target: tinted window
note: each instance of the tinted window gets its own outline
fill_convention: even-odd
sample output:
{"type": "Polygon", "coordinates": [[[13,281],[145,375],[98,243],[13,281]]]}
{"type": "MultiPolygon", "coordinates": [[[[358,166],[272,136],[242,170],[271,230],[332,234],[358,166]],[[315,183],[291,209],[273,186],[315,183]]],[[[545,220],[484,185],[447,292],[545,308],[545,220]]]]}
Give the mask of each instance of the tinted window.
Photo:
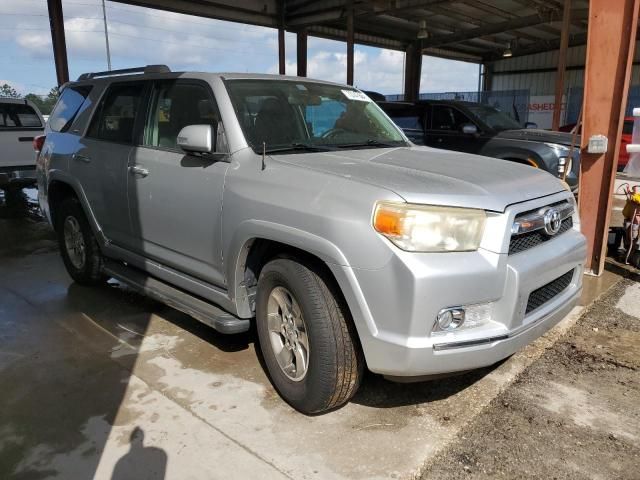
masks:
{"type": "Polygon", "coordinates": [[[15,128],[41,128],[42,124],[38,115],[33,108],[26,104],[0,103],[0,128],[6,129],[15,128]]]}
{"type": "Polygon", "coordinates": [[[49,121],[49,127],[55,131],[64,131],[68,130],[84,101],[91,89],[90,87],[67,87],[62,93],[51,114],[49,121]]]}
{"type": "Polygon", "coordinates": [[[392,120],[399,126],[404,129],[414,129],[421,130],[423,129],[421,117],[417,116],[391,116],[392,120]]]}
{"type": "Polygon", "coordinates": [[[207,89],[201,85],[170,82],[161,84],[154,90],[153,103],[146,129],[144,143],[146,145],[176,149],[177,145],[176,140],[181,129],[189,125],[210,124],[215,132],[219,118],[217,108],[207,89]]]}
{"type": "Polygon", "coordinates": [[[439,130],[460,131],[463,125],[470,122],[468,118],[456,109],[447,106],[435,105],[432,110],[432,129],[439,130]]]}
{"type": "Polygon", "coordinates": [[[109,89],[97,110],[87,136],[109,141],[123,143],[131,143],[133,140],[133,132],[136,115],[139,107],[143,89],[143,84],[115,85],[109,89]]]}

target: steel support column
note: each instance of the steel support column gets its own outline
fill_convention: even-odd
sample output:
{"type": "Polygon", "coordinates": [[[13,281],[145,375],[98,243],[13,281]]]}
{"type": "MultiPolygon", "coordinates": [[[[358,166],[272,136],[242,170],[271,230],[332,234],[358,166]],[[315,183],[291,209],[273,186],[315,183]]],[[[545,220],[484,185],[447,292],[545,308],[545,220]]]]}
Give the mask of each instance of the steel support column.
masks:
{"type": "Polygon", "coordinates": [[[405,81],[404,90],[404,101],[414,101],[418,99],[419,95],[421,73],[422,61],[422,49],[419,42],[415,42],[408,45],[405,54],[405,73],[404,77],[405,81]]]}
{"type": "Polygon", "coordinates": [[[348,14],[347,19],[347,85],[354,85],[354,16],[353,9],[351,9],[348,14]]]}
{"type": "Polygon", "coordinates": [[[279,75],[286,75],[286,69],[285,46],[285,30],[282,28],[278,28],[278,48],[279,70],[279,75]]]}
{"type": "Polygon", "coordinates": [[[564,91],[564,85],[566,66],[567,53],[570,33],[571,21],[571,0],[564,0],[564,6],[558,63],[555,82],[555,96],[552,125],[552,130],[558,130],[560,126],[560,120],[562,104],[562,99],[564,91]]]}
{"type": "Polygon", "coordinates": [[[54,57],[58,86],[59,86],[69,81],[69,75],[65,36],[64,25],[64,20],[61,0],[47,0],[50,25],[54,57]]]}
{"type": "Polygon", "coordinates": [[[620,144],[620,140],[633,60],[640,0],[590,0],[584,92],[580,187],[579,194],[579,204],[583,231],[588,241],[586,272],[599,275],[603,272],[607,242],[611,199],[620,144]],[[609,145],[606,154],[587,153],[588,138],[597,134],[607,135],[609,145]]]}
{"type": "Polygon", "coordinates": [[[301,31],[297,32],[297,75],[301,77],[307,77],[307,41],[308,35],[306,29],[301,31]]]}
{"type": "Polygon", "coordinates": [[[286,62],[285,39],[285,21],[286,13],[285,8],[286,6],[284,0],[280,0],[278,3],[279,23],[278,34],[278,50],[279,72],[280,75],[286,75],[286,62]]]}

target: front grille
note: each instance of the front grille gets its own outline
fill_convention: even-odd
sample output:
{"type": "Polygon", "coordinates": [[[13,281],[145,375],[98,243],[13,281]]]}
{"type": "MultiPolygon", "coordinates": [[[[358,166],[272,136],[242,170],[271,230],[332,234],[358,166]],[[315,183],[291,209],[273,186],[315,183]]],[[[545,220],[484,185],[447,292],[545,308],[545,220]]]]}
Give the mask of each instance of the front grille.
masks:
{"type": "Polygon", "coordinates": [[[525,314],[528,314],[534,310],[535,310],[551,300],[565,290],[570,284],[573,277],[574,270],[572,270],[543,286],[531,292],[527,304],[525,314]]]}
{"type": "Polygon", "coordinates": [[[527,250],[550,240],[573,228],[573,222],[572,217],[568,217],[562,221],[560,229],[556,235],[552,236],[547,235],[543,230],[538,230],[518,235],[512,236],[509,247],[509,254],[515,254],[527,250]]]}

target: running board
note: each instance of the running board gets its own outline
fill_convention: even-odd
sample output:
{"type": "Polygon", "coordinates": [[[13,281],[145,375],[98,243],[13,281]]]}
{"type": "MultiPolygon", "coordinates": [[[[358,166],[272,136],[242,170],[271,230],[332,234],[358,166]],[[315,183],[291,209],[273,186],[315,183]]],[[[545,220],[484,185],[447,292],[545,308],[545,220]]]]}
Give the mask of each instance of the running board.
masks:
{"type": "Polygon", "coordinates": [[[227,312],[215,306],[159,280],[152,277],[139,270],[114,261],[106,261],[103,269],[106,274],[126,284],[131,288],[189,315],[201,322],[213,328],[220,333],[231,334],[246,332],[250,327],[250,320],[238,318],[227,312]]]}

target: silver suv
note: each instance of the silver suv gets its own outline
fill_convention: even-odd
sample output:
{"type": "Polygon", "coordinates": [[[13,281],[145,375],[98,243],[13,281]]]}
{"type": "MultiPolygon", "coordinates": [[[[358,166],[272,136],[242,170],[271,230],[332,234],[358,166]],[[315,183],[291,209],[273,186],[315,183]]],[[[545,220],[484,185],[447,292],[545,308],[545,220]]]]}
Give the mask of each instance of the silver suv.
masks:
{"type": "Polygon", "coordinates": [[[492,365],[532,341],[564,317],[580,297],[585,247],[573,196],[551,174],[500,160],[413,145],[372,100],[352,87],[302,78],[245,74],[173,73],[163,66],[83,75],[65,87],[47,126],[45,142],[38,160],[39,203],[58,233],[63,260],[72,278],[79,283],[96,284],[111,276],[227,334],[247,331],[255,324],[264,361],[273,385],[287,402],[304,413],[321,412],[341,405],[354,395],[366,369],[399,380],[416,379],[492,365]]]}

